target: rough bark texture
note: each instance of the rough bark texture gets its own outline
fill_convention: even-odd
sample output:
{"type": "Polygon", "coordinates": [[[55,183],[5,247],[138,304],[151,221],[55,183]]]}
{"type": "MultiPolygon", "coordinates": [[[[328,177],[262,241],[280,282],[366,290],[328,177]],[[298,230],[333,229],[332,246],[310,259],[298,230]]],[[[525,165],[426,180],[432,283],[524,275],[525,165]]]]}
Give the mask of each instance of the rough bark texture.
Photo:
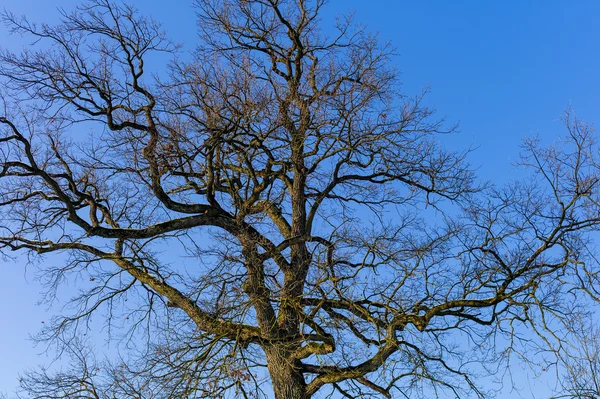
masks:
{"type": "Polygon", "coordinates": [[[278,348],[274,347],[265,349],[269,372],[271,377],[271,381],[276,399],[307,399],[310,397],[307,393],[307,388],[300,362],[292,360],[289,351],[283,348],[278,348]]]}

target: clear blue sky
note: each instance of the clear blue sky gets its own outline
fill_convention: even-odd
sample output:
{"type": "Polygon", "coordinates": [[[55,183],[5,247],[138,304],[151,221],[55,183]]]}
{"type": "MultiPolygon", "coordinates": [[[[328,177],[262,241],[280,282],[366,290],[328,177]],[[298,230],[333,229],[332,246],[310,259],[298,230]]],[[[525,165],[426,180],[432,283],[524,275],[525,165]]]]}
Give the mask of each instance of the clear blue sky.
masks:
{"type": "MultiPolygon", "coordinates": [[[[382,41],[392,41],[399,55],[396,60],[403,77],[405,92],[415,94],[428,85],[432,90],[428,102],[450,121],[460,121],[460,133],[449,141],[449,145],[458,148],[470,146],[477,148],[471,159],[483,178],[504,181],[515,172],[510,163],[517,158],[521,138],[538,134],[549,141],[562,134],[561,124],[557,120],[566,107],[571,105],[579,117],[598,124],[600,102],[600,0],[521,0],[493,1],[465,0],[459,1],[331,0],[323,18],[325,24],[337,13],[356,12],[356,21],[363,23],[372,31],[378,31],[382,41]]],[[[36,357],[41,348],[33,348],[27,337],[37,332],[42,323],[52,313],[36,304],[40,297],[33,270],[25,271],[23,264],[0,260],[0,321],[0,391],[13,389],[18,371],[47,361],[36,357]]],[[[132,4],[163,22],[166,29],[176,41],[184,41],[191,46],[195,38],[195,22],[193,11],[187,1],[132,0],[132,4]]],[[[1,0],[0,6],[15,13],[28,15],[32,21],[49,22],[57,18],[56,7],[69,8],[80,2],[73,0],[1,0]]],[[[16,50],[24,44],[19,38],[8,36],[5,28],[0,26],[0,45],[16,50]]],[[[508,392],[503,397],[534,398],[529,387],[524,386],[522,393],[508,392]]],[[[538,382],[532,389],[542,398],[544,382],[538,382]]]]}

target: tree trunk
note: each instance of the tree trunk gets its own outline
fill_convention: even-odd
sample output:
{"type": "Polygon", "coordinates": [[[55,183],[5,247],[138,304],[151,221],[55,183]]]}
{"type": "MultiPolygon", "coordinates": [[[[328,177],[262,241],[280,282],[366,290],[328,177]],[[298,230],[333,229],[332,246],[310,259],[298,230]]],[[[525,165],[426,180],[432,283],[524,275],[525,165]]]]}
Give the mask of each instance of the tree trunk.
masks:
{"type": "Polygon", "coordinates": [[[276,399],[309,399],[306,389],[306,383],[302,373],[299,369],[297,361],[290,360],[287,354],[290,354],[285,349],[277,348],[269,348],[265,349],[269,371],[274,392],[276,399]]]}

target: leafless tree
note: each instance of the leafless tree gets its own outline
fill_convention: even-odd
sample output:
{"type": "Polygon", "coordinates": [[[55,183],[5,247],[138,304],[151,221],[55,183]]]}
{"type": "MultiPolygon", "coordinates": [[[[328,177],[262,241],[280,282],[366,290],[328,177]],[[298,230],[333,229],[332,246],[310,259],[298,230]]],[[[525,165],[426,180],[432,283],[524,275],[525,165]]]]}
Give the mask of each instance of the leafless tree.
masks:
{"type": "Polygon", "coordinates": [[[575,320],[572,326],[572,338],[559,354],[558,358],[559,360],[558,375],[559,385],[556,390],[557,394],[551,399],[563,399],[567,398],[578,399],[596,399],[600,398],[600,330],[594,320],[596,315],[592,314],[590,318],[579,318],[575,320]]]}
{"type": "Polygon", "coordinates": [[[157,23],[129,7],[104,0],[92,0],[71,13],[64,12],[59,26],[37,25],[9,14],[4,17],[15,32],[33,37],[35,45],[19,54],[1,52],[0,73],[5,87],[1,122],[0,242],[5,255],[17,250],[31,255],[49,287],[49,299],[64,281],[76,281],[79,290],[68,311],[49,323],[42,336],[73,355],[77,366],[71,371],[29,373],[22,380],[24,396],[36,398],[127,398],[262,397],[272,390],[277,399],[324,397],[394,397],[483,394],[474,377],[496,371],[495,367],[520,355],[533,338],[524,331],[536,332],[539,342],[553,343],[561,326],[598,284],[588,233],[599,226],[598,156],[590,127],[567,115],[567,139],[548,149],[533,140],[525,143],[522,165],[532,170],[529,180],[500,188],[477,184],[463,153],[445,151],[436,136],[452,131],[423,104],[421,95],[411,98],[400,93],[398,75],[390,61],[393,51],[347,19],[340,18],[332,36],[319,30],[319,15],[325,0],[197,0],[199,43],[193,55],[180,56],[157,23]],[[96,361],[78,342],[93,317],[104,318],[110,333],[125,334],[131,352],[113,366],[96,361]],[[154,68],[169,57],[168,69],[154,68]]]}

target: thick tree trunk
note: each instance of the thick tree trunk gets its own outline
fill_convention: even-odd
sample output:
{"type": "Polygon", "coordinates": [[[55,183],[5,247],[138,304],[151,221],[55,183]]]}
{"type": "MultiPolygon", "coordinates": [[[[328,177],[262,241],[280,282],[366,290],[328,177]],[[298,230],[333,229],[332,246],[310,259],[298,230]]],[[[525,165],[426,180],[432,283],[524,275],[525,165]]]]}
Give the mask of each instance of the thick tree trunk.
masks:
{"type": "Polygon", "coordinates": [[[279,348],[270,348],[265,350],[267,358],[268,367],[275,396],[276,399],[309,399],[306,389],[306,383],[302,374],[295,363],[286,356],[286,351],[279,348]]]}

